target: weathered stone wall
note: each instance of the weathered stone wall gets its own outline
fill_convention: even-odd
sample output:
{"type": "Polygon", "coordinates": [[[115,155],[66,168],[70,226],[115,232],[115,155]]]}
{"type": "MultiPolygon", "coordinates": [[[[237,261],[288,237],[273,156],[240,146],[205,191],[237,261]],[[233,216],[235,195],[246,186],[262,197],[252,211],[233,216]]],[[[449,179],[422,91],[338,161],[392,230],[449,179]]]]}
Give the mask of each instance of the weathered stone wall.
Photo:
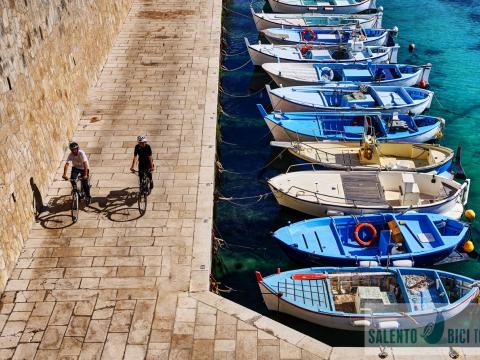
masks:
{"type": "Polygon", "coordinates": [[[0,291],[2,291],[19,255],[34,218],[33,201],[34,194],[46,196],[45,192],[52,179],[65,148],[79,120],[79,104],[85,101],[88,89],[95,82],[120,27],[131,5],[131,0],[0,0],[0,291]]]}

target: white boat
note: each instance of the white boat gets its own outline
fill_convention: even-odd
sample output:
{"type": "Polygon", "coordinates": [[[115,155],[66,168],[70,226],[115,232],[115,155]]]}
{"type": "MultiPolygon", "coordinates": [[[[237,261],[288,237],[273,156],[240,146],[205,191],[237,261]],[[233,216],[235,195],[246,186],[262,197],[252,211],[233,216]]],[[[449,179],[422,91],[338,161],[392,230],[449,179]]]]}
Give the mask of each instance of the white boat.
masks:
{"type": "Polygon", "coordinates": [[[420,66],[397,64],[383,64],[363,63],[359,64],[327,63],[322,64],[304,63],[266,63],[261,66],[275,82],[279,86],[287,87],[292,86],[317,85],[334,85],[342,82],[363,83],[361,84],[380,86],[397,86],[410,87],[418,85],[427,86],[429,82],[429,76],[431,71],[432,65],[428,64],[420,66]]]}
{"type": "Polygon", "coordinates": [[[420,114],[430,108],[434,93],[428,90],[409,87],[375,86],[352,84],[339,84],[335,86],[312,86],[282,87],[273,89],[266,84],[267,91],[274,110],[283,112],[334,111],[378,111],[384,114],[400,113],[405,114],[420,114]]]}
{"type": "Polygon", "coordinates": [[[268,0],[273,12],[282,13],[304,13],[311,12],[329,14],[348,14],[359,13],[376,7],[375,0],[268,0]]]}
{"type": "Polygon", "coordinates": [[[264,302],[269,310],[285,313],[319,325],[337,329],[358,331],[396,329],[430,328],[436,324],[449,319],[461,313],[479,294],[479,282],[467,277],[439,270],[405,267],[373,267],[321,267],[301,269],[277,273],[263,278],[260,272],[256,271],[256,277],[264,302]]]}
{"type": "Polygon", "coordinates": [[[350,47],[332,45],[334,46],[303,45],[299,44],[295,45],[285,45],[263,44],[260,42],[257,44],[250,44],[247,38],[245,38],[246,45],[253,65],[260,66],[266,63],[278,62],[297,63],[358,63],[370,61],[376,63],[396,63],[399,47],[398,45],[389,47],[379,46],[363,46],[363,43],[359,42],[350,47]]]}
{"type": "Polygon", "coordinates": [[[401,212],[409,210],[442,214],[457,219],[461,217],[468,198],[470,179],[461,184],[451,179],[432,174],[421,173],[382,171],[378,172],[370,171],[298,171],[294,172],[289,171],[297,166],[291,166],[287,173],[271,178],[267,183],[280,205],[289,208],[311,215],[319,217],[337,215],[387,212],[401,212]]]}
{"type": "Polygon", "coordinates": [[[392,30],[386,29],[348,29],[336,30],[311,27],[306,29],[298,28],[287,29],[271,28],[260,31],[270,43],[280,45],[294,45],[298,44],[321,45],[344,45],[351,46],[360,41],[365,46],[387,46],[395,44],[393,37],[399,30],[396,28],[392,30]]]}
{"type": "Polygon", "coordinates": [[[260,31],[271,28],[320,27],[320,28],[340,30],[345,29],[354,29],[359,26],[365,29],[372,28],[382,28],[383,8],[381,7],[375,12],[371,14],[341,14],[333,15],[312,13],[298,14],[283,14],[275,13],[255,12],[251,6],[251,11],[257,30],[260,31]]]}

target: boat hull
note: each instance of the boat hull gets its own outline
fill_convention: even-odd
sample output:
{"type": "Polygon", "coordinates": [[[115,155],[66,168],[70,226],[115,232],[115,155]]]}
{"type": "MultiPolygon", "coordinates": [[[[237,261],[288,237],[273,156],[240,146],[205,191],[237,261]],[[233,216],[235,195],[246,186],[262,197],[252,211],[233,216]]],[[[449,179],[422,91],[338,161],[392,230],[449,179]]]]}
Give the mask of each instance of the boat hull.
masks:
{"type": "MultiPolygon", "coordinates": [[[[349,63],[351,64],[369,61],[376,63],[397,63],[397,57],[399,46],[391,47],[385,52],[366,59],[358,60],[354,59],[336,60],[328,59],[323,61],[316,59],[295,58],[279,57],[275,55],[261,51],[261,47],[255,46],[255,47],[247,42],[247,47],[253,66],[260,66],[266,63],[278,62],[287,63],[333,63],[331,62],[340,63],[349,63]]],[[[274,45],[266,45],[270,47],[274,45]]]]}
{"type": "Polygon", "coordinates": [[[284,112],[327,112],[332,111],[336,112],[341,111],[377,111],[386,114],[393,115],[394,113],[407,114],[420,114],[430,108],[433,97],[433,93],[431,93],[424,99],[416,104],[400,106],[393,106],[388,108],[378,107],[372,107],[367,109],[363,107],[342,108],[334,107],[328,107],[316,106],[315,104],[301,103],[295,102],[279,96],[274,92],[269,90],[268,93],[270,101],[274,110],[284,112]]]}
{"type": "Polygon", "coordinates": [[[365,0],[359,4],[340,6],[317,6],[297,5],[293,5],[289,4],[276,0],[268,0],[273,12],[280,13],[309,13],[334,14],[353,14],[362,12],[367,10],[372,7],[372,0],[365,0]]]}
{"type": "MultiPolygon", "coordinates": [[[[340,41],[335,43],[331,42],[314,41],[310,42],[299,41],[295,41],[275,36],[272,36],[268,30],[261,31],[265,37],[271,44],[280,45],[294,45],[299,44],[320,45],[341,45],[340,41]]],[[[387,30],[382,36],[373,38],[374,39],[368,39],[362,42],[364,46],[383,46],[387,43],[388,35],[389,35],[387,30]]]]}
{"type": "Polygon", "coordinates": [[[360,261],[371,261],[376,262],[380,265],[391,265],[393,261],[407,260],[412,261],[414,267],[419,267],[428,266],[438,262],[446,258],[455,250],[455,246],[450,247],[434,253],[416,254],[409,253],[384,256],[370,256],[372,257],[363,256],[359,257],[349,256],[336,257],[332,256],[321,256],[323,255],[304,252],[286,244],[282,241],[277,241],[277,242],[290,259],[300,264],[311,267],[327,265],[332,266],[359,266],[360,261]]]}
{"type": "MultiPolygon", "coordinates": [[[[418,85],[422,79],[423,80],[428,83],[430,71],[430,68],[423,68],[412,74],[405,74],[402,78],[382,81],[361,82],[362,84],[374,86],[393,86],[412,87],[418,85]]],[[[314,85],[323,86],[329,86],[338,84],[341,82],[319,80],[317,77],[307,80],[283,76],[278,72],[269,71],[268,67],[263,66],[264,71],[267,73],[278,86],[288,87],[295,86],[310,86],[314,85]]],[[[354,83],[361,83],[359,82],[351,82],[354,83]]]]}
{"type": "MultiPolygon", "coordinates": [[[[265,121],[270,130],[275,141],[320,141],[325,140],[356,141],[361,140],[362,135],[358,135],[355,137],[348,137],[346,136],[342,137],[338,136],[334,137],[317,137],[295,132],[285,128],[278,124],[273,122],[265,117],[265,121]]],[[[440,122],[438,126],[422,133],[409,134],[402,137],[388,138],[388,136],[379,138],[378,140],[384,142],[395,142],[424,143],[437,139],[437,134],[442,130],[442,125],[440,122]]]]}
{"type": "MultiPolygon", "coordinates": [[[[275,21],[267,17],[271,14],[255,13],[252,8],[252,15],[258,32],[271,28],[305,28],[314,26],[315,27],[327,29],[338,30],[348,29],[353,30],[357,28],[357,24],[355,23],[343,25],[332,25],[312,24],[301,26],[303,25],[290,25],[287,20],[280,20],[275,21]]],[[[361,27],[365,29],[372,28],[382,28],[382,18],[383,12],[378,12],[380,13],[375,14],[368,18],[364,18],[358,17],[358,20],[361,27]]],[[[307,18],[312,14],[303,14],[304,17],[307,18]]],[[[352,15],[353,18],[356,15],[352,15]]],[[[291,14],[294,15],[299,15],[297,14],[291,14]]]]}
{"type": "Polygon", "coordinates": [[[469,183],[454,195],[443,201],[428,205],[414,206],[405,206],[371,205],[351,205],[335,204],[323,202],[320,199],[316,202],[310,201],[306,201],[290,195],[273,186],[269,180],[268,185],[280,206],[287,207],[312,216],[321,217],[336,215],[354,215],[371,214],[385,212],[401,212],[411,210],[420,212],[441,214],[452,217],[457,220],[461,218],[468,193],[469,183]],[[462,211],[458,211],[452,215],[452,208],[457,208],[460,203],[462,211]]]}
{"type": "MultiPolygon", "coordinates": [[[[261,282],[259,282],[259,287],[268,310],[281,312],[323,326],[338,329],[354,331],[364,331],[370,328],[375,328],[375,324],[382,322],[398,322],[399,328],[404,329],[418,328],[427,326],[438,321],[439,316],[437,311],[415,314],[415,323],[408,315],[404,314],[395,313],[391,315],[386,314],[380,315],[370,315],[350,314],[330,313],[314,312],[297,306],[284,300],[272,291],[261,282]],[[353,321],[362,321],[360,320],[374,321],[374,325],[370,327],[355,326],[353,321]]],[[[459,314],[479,295],[478,287],[477,289],[457,303],[440,312],[442,319],[447,320],[459,314]]]]}

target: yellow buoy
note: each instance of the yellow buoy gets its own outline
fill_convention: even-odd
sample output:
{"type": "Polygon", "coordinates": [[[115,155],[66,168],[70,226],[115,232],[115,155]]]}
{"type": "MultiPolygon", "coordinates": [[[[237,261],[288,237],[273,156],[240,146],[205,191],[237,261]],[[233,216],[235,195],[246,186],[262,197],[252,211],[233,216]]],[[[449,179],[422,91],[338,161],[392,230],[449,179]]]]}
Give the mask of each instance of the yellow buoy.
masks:
{"type": "Polygon", "coordinates": [[[443,134],[440,130],[436,135],[436,138],[439,139],[443,138],[443,134]]]}
{"type": "Polygon", "coordinates": [[[472,241],[471,240],[467,240],[464,244],[463,246],[463,250],[467,253],[470,253],[474,251],[474,245],[472,241]]]}
{"type": "Polygon", "coordinates": [[[475,212],[471,209],[469,209],[465,211],[464,215],[467,219],[471,221],[475,219],[475,212]]]}

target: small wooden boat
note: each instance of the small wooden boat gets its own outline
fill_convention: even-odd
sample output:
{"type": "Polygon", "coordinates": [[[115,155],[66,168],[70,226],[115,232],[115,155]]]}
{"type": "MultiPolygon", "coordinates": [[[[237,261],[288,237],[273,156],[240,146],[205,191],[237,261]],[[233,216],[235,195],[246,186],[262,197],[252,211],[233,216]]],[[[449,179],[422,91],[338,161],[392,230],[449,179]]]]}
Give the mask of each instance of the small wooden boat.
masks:
{"type": "Polygon", "coordinates": [[[402,214],[385,213],[356,216],[341,216],[311,219],[295,223],[275,231],[273,235],[287,255],[299,263],[309,266],[327,265],[340,266],[357,266],[362,262],[368,262],[385,265],[396,266],[425,266],[433,264],[446,258],[456,249],[460,250],[467,238],[469,226],[459,221],[437,214],[425,214],[413,212],[407,212],[402,214]]]}
{"type": "Polygon", "coordinates": [[[353,29],[335,30],[309,27],[304,29],[300,28],[284,29],[273,28],[260,31],[271,44],[288,45],[304,44],[315,45],[352,45],[361,42],[365,46],[384,46],[395,45],[392,35],[396,33],[398,29],[391,30],[383,29],[353,29]]]}
{"type": "Polygon", "coordinates": [[[454,150],[434,144],[427,144],[392,142],[377,142],[373,136],[364,136],[363,141],[359,142],[275,142],[271,145],[287,148],[290,153],[303,162],[314,163],[326,169],[361,171],[375,171],[379,170],[396,171],[429,172],[440,174],[451,172],[455,155],[454,150]]]}
{"type": "Polygon", "coordinates": [[[266,63],[261,66],[275,82],[279,86],[288,87],[293,86],[316,85],[335,85],[339,83],[349,82],[357,84],[359,83],[376,86],[394,86],[411,87],[417,85],[427,86],[432,66],[431,64],[420,66],[397,64],[377,64],[371,63],[355,64],[333,63],[316,64],[312,63],[266,63]]]}
{"type": "Polygon", "coordinates": [[[406,87],[378,86],[372,86],[360,84],[339,84],[335,86],[311,86],[283,87],[272,89],[267,83],[266,87],[270,100],[275,111],[295,112],[322,111],[378,111],[385,114],[401,113],[406,114],[420,114],[430,108],[434,93],[428,90],[418,88],[406,87]]]}
{"type": "Polygon", "coordinates": [[[358,214],[388,212],[400,212],[411,210],[422,212],[441,214],[457,219],[461,217],[468,198],[470,179],[461,184],[452,179],[439,176],[434,174],[384,171],[375,172],[371,171],[319,171],[315,170],[307,171],[291,171],[299,166],[289,166],[287,173],[269,179],[268,184],[276,199],[280,205],[317,217],[336,215],[358,214]]]}
{"type": "Polygon", "coordinates": [[[470,278],[438,270],[400,267],[396,268],[371,267],[360,268],[344,268],[320,267],[281,272],[264,278],[256,271],[257,282],[268,310],[281,312],[323,326],[338,329],[363,331],[373,329],[408,329],[428,326],[443,320],[447,320],[460,313],[479,295],[478,282],[470,278]]]}
{"type": "Polygon", "coordinates": [[[331,46],[305,45],[285,45],[263,44],[260,42],[257,44],[252,44],[245,38],[246,45],[253,65],[260,66],[265,63],[279,62],[296,63],[360,63],[370,61],[376,63],[396,63],[399,46],[397,45],[389,47],[379,46],[363,46],[363,43],[359,42],[350,47],[340,46],[335,45],[331,46]]]}
{"type": "Polygon", "coordinates": [[[445,120],[437,117],[419,115],[415,116],[392,114],[394,115],[386,115],[376,112],[333,112],[321,113],[303,112],[283,113],[275,112],[268,114],[262,105],[257,106],[272,134],[276,141],[296,141],[309,142],[326,140],[341,141],[358,141],[362,139],[364,134],[376,136],[377,140],[384,142],[399,142],[422,143],[434,140],[442,136],[441,131],[445,124],[445,120]]]}
{"type": "Polygon", "coordinates": [[[273,13],[255,12],[251,6],[251,11],[257,30],[260,31],[271,28],[294,28],[317,27],[327,29],[333,29],[337,30],[348,29],[354,29],[359,26],[365,29],[382,27],[383,9],[381,6],[378,10],[368,14],[341,14],[333,15],[312,13],[296,14],[285,14],[273,13]]]}
{"type": "Polygon", "coordinates": [[[306,13],[310,12],[328,14],[350,14],[359,13],[375,7],[376,0],[268,0],[273,12],[280,13],[306,13]]]}

